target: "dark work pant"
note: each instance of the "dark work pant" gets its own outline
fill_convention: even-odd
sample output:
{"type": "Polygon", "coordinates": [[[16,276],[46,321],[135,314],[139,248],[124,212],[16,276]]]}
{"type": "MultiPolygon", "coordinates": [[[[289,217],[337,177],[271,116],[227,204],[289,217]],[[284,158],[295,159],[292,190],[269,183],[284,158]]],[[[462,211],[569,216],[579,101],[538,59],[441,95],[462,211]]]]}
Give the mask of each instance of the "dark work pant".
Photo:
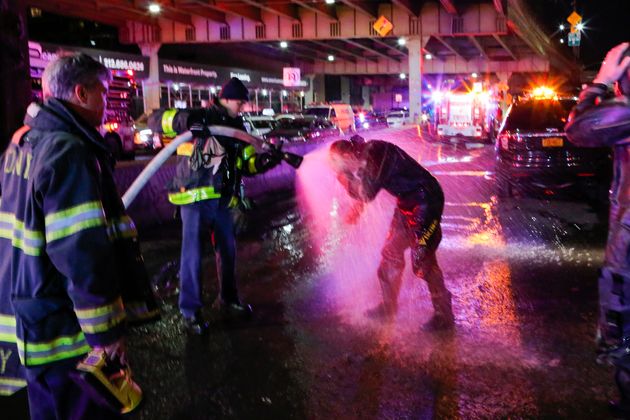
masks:
{"type": "Polygon", "coordinates": [[[27,386],[30,414],[32,420],[45,420],[122,419],[122,416],[94,403],[83,389],[68,376],[73,371],[80,358],[74,358],[51,364],[49,367],[34,369],[27,369],[27,386]]]}
{"type": "Polygon", "coordinates": [[[599,324],[602,337],[611,344],[615,344],[623,337],[630,337],[630,276],[630,208],[611,202],[608,236],[604,263],[599,280],[600,319],[599,324]]]}
{"type": "Polygon", "coordinates": [[[396,308],[405,264],[404,259],[404,251],[410,247],[413,273],[427,282],[434,308],[441,315],[451,314],[450,303],[451,296],[444,284],[443,275],[437,261],[436,254],[442,235],[440,224],[444,204],[443,197],[440,193],[435,197],[428,198],[420,194],[399,200],[398,206],[395,210],[386,241],[382,251],[382,258],[378,270],[378,276],[382,287],[384,303],[391,310],[396,308]]]}
{"type": "Polygon", "coordinates": [[[209,199],[181,207],[181,214],[183,229],[181,255],[179,307],[183,315],[189,317],[202,308],[202,256],[203,242],[208,239],[208,235],[212,232],[212,239],[216,257],[217,272],[220,288],[220,296],[223,302],[239,302],[235,279],[235,264],[236,252],[235,237],[231,210],[217,199],[209,199]]]}

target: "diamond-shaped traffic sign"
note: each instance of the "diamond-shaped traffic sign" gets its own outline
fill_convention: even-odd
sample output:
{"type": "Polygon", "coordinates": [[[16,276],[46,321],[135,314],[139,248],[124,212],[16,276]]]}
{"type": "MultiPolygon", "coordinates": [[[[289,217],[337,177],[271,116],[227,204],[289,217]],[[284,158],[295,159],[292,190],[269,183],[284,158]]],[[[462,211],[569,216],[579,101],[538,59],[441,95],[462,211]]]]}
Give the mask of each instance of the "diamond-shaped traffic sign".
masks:
{"type": "Polygon", "coordinates": [[[576,26],[582,19],[582,16],[577,13],[578,12],[573,11],[569,16],[567,19],[567,20],[572,26],[576,26]]]}
{"type": "Polygon", "coordinates": [[[393,25],[388,19],[381,15],[379,18],[373,25],[374,30],[381,36],[385,36],[393,29],[393,25]]]}

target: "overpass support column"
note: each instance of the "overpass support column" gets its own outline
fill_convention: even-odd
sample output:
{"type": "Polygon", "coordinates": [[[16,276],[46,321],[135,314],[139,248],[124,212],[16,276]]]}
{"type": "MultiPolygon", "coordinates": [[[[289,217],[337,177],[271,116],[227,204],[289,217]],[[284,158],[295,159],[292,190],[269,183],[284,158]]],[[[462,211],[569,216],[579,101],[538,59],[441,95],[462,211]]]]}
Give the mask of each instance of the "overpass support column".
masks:
{"type": "Polygon", "coordinates": [[[161,90],[159,76],[159,63],[158,54],[161,44],[157,43],[148,43],[146,44],[139,44],[142,54],[150,58],[149,71],[149,75],[147,79],[143,81],[143,88],[144,110],[147,114],[153,110],[160,108],[160,96],[161,90]]]}
{"type": "Polygon", "coordinates": [[[409,95],[410,117],[414,124],[418,123],[420,117],[422,113],[422,88],[423,66],[423,60],[424,58],[422,52],[423,45],[422,38],[418,36],[408,38],[406,43],[409,55],[409,68],[408,72],[409,88],[409,95]]]}

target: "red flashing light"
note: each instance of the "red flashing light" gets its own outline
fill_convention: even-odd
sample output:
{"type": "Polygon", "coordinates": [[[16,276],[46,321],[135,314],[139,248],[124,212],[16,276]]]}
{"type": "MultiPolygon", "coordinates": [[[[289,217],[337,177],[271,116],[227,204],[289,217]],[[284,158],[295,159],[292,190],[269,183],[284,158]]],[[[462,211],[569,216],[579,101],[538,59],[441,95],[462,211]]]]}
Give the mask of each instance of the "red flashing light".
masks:
{"type": "Polygon", "coordinates": [[[127,69],[127,71],[126,71],[129,76],[133,77],[134,75],[134,71],[131,69],[127,69]]]}

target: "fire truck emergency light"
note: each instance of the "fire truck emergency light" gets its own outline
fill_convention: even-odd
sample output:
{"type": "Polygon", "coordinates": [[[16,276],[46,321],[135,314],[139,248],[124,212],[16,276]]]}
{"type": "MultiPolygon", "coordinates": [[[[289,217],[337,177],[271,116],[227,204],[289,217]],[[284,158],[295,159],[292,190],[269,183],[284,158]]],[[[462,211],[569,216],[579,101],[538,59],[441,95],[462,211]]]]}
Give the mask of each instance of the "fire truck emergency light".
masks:
{"type": "Polygon", "coordinates": [[[553,99],[557,98],[556,92],[551,88],[544,86],[538,86],[540,87],[535,87],[532,91],[531,96],[535,99],[553,99]]]}

